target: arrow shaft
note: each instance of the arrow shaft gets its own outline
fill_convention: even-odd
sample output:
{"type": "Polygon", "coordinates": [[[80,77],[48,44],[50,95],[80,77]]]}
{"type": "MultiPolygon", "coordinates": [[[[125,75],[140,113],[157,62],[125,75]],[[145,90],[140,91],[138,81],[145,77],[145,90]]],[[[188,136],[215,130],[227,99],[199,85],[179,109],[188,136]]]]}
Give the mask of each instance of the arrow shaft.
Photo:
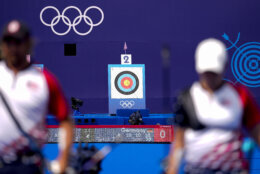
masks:
{"type": "Polygon", "coordinates": [[[235,47],[237,50],[238,48],[229,38],[228,40],[231,44],[231,46],[235,47]]]}

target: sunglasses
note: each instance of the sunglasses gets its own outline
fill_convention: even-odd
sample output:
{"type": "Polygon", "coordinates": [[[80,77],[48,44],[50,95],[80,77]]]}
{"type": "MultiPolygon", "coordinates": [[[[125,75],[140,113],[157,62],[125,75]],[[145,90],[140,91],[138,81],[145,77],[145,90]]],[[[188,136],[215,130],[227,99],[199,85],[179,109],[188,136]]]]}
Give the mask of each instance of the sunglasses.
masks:
{"type": "Polygon", "coordinates": [[[23,38],[25,39],[21,39],[10,37],[5,37],[4,39],[3,37],[3,42],[7,44],[8,45],[20,45],[28,40],[28,39],[23,38]]]}

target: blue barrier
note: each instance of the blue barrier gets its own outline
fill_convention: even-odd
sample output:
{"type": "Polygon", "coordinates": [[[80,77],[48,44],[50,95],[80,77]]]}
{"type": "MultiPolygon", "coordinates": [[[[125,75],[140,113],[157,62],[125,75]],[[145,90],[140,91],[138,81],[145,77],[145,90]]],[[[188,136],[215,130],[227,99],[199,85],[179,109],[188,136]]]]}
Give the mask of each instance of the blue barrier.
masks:
{"type": "MultiPolygon", "coordinates": [[[[129,119],[128,117],[118,116],[111,116],[108,114],[83,114],[80,116],[73,116],[76,125],[129,125],[128,120],[129,119]]],[[[174,118],[174,114],[149,114],[149,116],[143,117],[143,121],[144,125],[173,125],[174,118]]],[[[58,125],[58,123],[55,117],[53,116],[48,116],[47,119],[47,124],[50,125],[58,125]]]]}

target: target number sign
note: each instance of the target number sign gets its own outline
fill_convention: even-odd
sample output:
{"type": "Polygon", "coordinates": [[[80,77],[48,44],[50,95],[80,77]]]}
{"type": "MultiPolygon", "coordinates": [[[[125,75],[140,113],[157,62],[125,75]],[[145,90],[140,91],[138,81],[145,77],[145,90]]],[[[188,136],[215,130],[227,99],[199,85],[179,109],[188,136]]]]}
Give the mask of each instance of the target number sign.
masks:
{"type": "Polygon", "coordinates": [[[121,54],[121,64],[132,64],[132,55],[130,54],[121,54]]]}
{"type": "Polygon", "coordinates": [[[138,65],[132,64],[134,65],[108,65],[108,69],[109,101],[109,110],[114,113],[115,113],[117,109],[145,109],[145,69],[144,65],[138,65]]]}

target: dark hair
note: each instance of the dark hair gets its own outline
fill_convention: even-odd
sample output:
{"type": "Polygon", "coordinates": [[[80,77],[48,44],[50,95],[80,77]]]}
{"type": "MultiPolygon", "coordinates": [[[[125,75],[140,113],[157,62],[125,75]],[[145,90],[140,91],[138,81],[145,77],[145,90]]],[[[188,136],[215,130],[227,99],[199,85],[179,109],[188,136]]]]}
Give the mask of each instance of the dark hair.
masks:
{"type": "Polygon", "coordinates": [[[4,28],[1,40],[3,41],[1,42],[7,42],[11,40],[20,41],[20,42],[29,40],[30,38],[30,32],[28,28],[25,24],[20,21],[16,20],[13,20],[9,22],[8,23],[4,28]]]}

